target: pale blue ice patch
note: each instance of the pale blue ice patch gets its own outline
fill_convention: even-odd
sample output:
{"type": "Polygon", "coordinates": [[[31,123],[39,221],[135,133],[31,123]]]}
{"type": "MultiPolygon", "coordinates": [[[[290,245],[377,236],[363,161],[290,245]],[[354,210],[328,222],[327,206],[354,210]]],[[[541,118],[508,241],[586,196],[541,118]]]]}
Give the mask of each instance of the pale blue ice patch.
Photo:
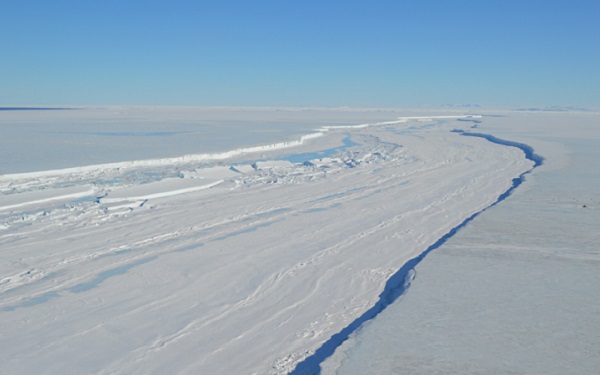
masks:
{"type": "Polygon", "coordinates": [[[357,146],[361,145],[353,141],[349,135],[342,140],[343,145],[315,152],[311,152],[292,154],[279,159],[288,161],[292,163],[303,163],[312,160],[325,158],[330,157],[341,152],[342,151],[351,147],[357,146]]]}
{"type": "Polygon", "coordinates": [[[280,208],[265,212],[256,214],[256,217],[269,217],[275,214],[291,211],[290,210],[289,208],[282,207],[284,208],[280,208]]]}
{"type": "Polygon", "coordinates": [[[193,244],[178,248],[172,251],[172,253],[177,253],[190,251],[195,250],[199,248],[204,246],[204,243],[196,243],[194,244],[193,244]]]}
{"type": "Polygon", "coordinates": [[[96,277],[90,281],[76,285],[68,289],[71,293],[79,293],[88,291],[98,286],[108,279],[115,276],[124,274],[128,272],[132,269],[136,267],[150,262],[158,258],[158,256],[154,256],[139,260],[135,262],[124,265],[102,272],[96,277]]]}
{"type": "Polygon", "coordinates": [[[304,210],[302,213],[309,213],[307,214],[313,213],[317,213],[326,211],[330,209],[338,208],[338,207],[342,206],[342,203],[338,202],[326,207],[317,207],[304,210]]]}
{"type": "Polygon", "coordinates": [[[57,298],[60,296],[57,291],[51,291],[53,292],[48,292],[28,299],[19,305],[15,306],[7,306],[2,308],[2,311],[13,311],[18,308],[25,308],[35,306],[47,302],[52,299],[57,298]]]}

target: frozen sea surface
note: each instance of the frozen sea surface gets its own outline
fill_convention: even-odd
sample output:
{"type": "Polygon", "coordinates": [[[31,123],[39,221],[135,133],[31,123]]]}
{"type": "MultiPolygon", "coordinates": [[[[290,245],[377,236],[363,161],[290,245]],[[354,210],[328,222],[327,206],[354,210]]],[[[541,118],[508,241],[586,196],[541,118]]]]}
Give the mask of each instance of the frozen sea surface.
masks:
{"type": "Polygon", "coordinates": [[[479,131],[527,143],[546,156],[545,164],[528,176],[525,184],[501,204],[486,211],[416,267],[416,277],[407,293],[340,347],[322,367],[322,374],[594,374],[600,367],[600,231],[600,175],[596,166],[600,160],[600,123],[598,113],[559,114],[523,114],[507,113],[505,118],[484,118],[479,131]]]}
{"type": "Polygon", "coordinates": [[[270,144],[297,139],[324,126],[356,124],[363,122],[375,122],[392,118],[401,114],[391,111],[357,111],[327,109],[299,110],[243,108],[235,109],[226,108],[118,107],[93,108],[81,108],[48,110],[41,109],[11,110],[0,111],[0,174],[38,171],[124,161],[173,157],[191,154],[201,154],[223,152],[244,147],[270,144]]]}

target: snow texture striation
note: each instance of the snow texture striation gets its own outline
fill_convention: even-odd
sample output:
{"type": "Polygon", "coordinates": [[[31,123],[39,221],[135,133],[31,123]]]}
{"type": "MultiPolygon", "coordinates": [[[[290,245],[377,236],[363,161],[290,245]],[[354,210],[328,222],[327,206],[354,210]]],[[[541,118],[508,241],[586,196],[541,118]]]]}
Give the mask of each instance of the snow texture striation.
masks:
{"type": "MultiPolygon", "coordinates": [[[[414,265],[484,210],[512,192],[535,161],[523,156],[524,147],[478,136],[466,136],[450,131],[480,120],[470,115],[441,116],[437,114],[366,123],[356,126],[341,124],[320,128],[317,136],[217,153],[218,157],[172,157],[0,175],[1,206],[0,215],[0,322],[2,326],[0,360],[6,373],[251,373],[264,374],[313,373],[343,340],[400,296],[414,279],[414,265]],[[298,149],[292,162],[290,145],[298,149]]],[[[51,111],[71,116],[80,111],[51,111]]]]}

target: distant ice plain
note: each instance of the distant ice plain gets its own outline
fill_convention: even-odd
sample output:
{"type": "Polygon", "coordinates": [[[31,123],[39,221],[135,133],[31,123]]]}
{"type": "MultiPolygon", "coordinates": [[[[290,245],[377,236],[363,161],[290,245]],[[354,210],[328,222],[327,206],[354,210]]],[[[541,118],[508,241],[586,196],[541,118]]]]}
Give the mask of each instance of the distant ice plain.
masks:
{"type": "MultiPolygon", "coordinates": [[[[140,176],[137,172],[97,193],[106,194],[105,203],[83,202],[57,200],[38,209],[35,205],[21,213],[24,222],[10,224],[15,212],[6,213],[0,240],[6,262],[2,267],[4,303],[0,322],[6,329],[0,352],[8,368],[20,373],[33,366],[54,371],[118,372],[205,371],[213,373],[287,373],[306,355],[369,306],[392,271],[469,214],[483,208],[509,186],[511,178],[528,168],[518,150],[447,132],[454,127],[467,129],[472,123],[449,120],[366,129],[340,130],[294,149],[244,156],[251,160],[266,160],[258,174],[239,158],[239,170],[251,173],[234,184],[225,172],[228,162],[202,165],[187,170],[185,165],[140,176]],[[310,168],[288,169],[270,161],[290,153],[338,147],[348,134],[361,145],[342,154],[354,166],[329,160],[321,161],[325,175],[310,168]],[[180,177],[198,187],[214,183],[215,188],[188,190],[176,196],[155,199],[132,199],[110,204],[111,194],[127,198],[126,189],[139,189],[140,182],[160,190],[154,181],[170,179],[177,185],[180,177]],[[408,217],[422,222],[401,221],[411,204],[415,213],[436,206],[442,211],[408,217]],[[393,252],[398,243],[415,243],[404,250],[393,252]],[[43,348],[34,361],[24,359],[35,353],[34,347],[43,348]],[[218,197],[229,190],[227,203],[218,197]],[[28,321],[24,325],[12,318],[28,321]]],[[[333,111],[281,112],[254,138],[241,131],[232,138],[222,137],[232,144],[213,144],[208,152],[293,139],[327,125],[351,125],[381,122],[411,113],[333,111]]],[[[66,147],[65,163],[36,167],[35,158],[24,160],[20,170],[10,170],[2,158],[4,172],[25,172],[145,158],[172,157],[194,151],[193,142],[178,149],[179,139],[164,146],[131,152],[131,139],[170,138],[162,125],[150,131],[126,130],[111,121],[106,129],[101,142],[115,142],[114,154],[102,152],[103,146],[73,164],[66,147]]],[[[493,135],[528,139],[517,134],[528,128],[520,113],[512,113],[491,128],[493,135]]],[[[167,109],[156,118],[183,118],[187,120],[198,115],[167,109]]],[[[273,114],[271,110],[235,114],[245,119],[273,114]]],[[[339,371],[353,369],[350,355],[339,371]]],[[[485,132],[490,119],[486,118],[478,131],[485,132]]],[[[552,147],[540,147],[553,156],[552,147]]],[[[58,180],[44,179],[45,183],[56,184],[58,180]]]]}
{"type": "Polygon", "coordinates": [[[166,107],[74,107],[66,110],[0,111],[0,174],[21,173],[127,161],[175,157],[190,154],[202,154],[223,152],[245,147],[271,144],[296,139],[325,125],[344,125],[382,121],[402,114],[396,111],[357,111],[306,109],[301,110],[260,108],[166,107]]]}

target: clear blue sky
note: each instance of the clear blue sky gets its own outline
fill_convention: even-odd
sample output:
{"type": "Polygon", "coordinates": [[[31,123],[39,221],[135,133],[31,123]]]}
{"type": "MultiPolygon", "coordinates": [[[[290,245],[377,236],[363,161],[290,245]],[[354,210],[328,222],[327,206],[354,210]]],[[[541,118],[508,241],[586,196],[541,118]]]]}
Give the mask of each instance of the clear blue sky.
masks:
{"type": "Polygon", "coordinates": [[[562,105],[600,106],[600,0],[436,0],[345,1],[279,0],[257,1],[48,0],[0,0],[0,105],[83,105],[92,104],[300,106],[365,106],[369,107],[479,103],[483,105],[520,106],[562,105]]]}

